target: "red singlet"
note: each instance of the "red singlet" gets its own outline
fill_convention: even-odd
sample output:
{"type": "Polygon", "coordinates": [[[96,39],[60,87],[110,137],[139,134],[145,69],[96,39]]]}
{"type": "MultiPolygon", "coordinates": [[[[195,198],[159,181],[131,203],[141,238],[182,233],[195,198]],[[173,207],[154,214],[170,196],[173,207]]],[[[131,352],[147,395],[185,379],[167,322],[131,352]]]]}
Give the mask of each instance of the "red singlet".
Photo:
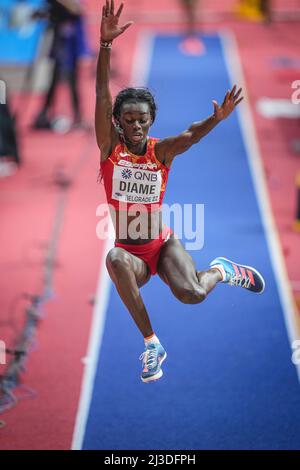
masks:
{"type": "MultiPolygon", "coordinates": [[[[127,148],[124,142],[120,142],[113,150],[111,154],[105,161],[101,162],[101,173],[103,178],[107,200],[116,210],[125,210],[127,211],[138,206],[138,211],[146,211],[151,212],[160,210],[165,192],[168,178],[169,168],[157,160],[154,149],[156,143],[159,139],[148,137],[147,143],[147,147],[145,155],[140,156],[132,154],[127,148]]],[[[127,244],[115,243],[116,247],[122,248],[141,259],[147,264],[152,275],[156,274],[161,248],[173,232],[169,227],[164,226],[162,231],[157,238],[144,244],[127,244]]]]}
{"type": "Polygon", "coordinates": [[[131,153],[123,142],[116,145],[111,154],[105,161],[101,162],[101,172],[103,179],[108,203],[112,205],[117,210],[130,210],[130,207],[135,204],[143,205],[144,211],[155,211],[160,210],[165,192],[169,170],[165,165],[157,160],[154,149],[156,143],[159,139],[149,137],[147,141],[147,147],[145,155],[138,156],[131,153]]]}

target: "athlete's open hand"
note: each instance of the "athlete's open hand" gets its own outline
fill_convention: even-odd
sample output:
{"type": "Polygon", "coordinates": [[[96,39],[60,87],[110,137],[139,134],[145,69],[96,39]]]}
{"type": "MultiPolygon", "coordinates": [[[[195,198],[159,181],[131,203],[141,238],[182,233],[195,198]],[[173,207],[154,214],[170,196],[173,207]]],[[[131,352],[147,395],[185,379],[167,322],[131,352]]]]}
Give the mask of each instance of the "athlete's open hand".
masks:
{"type": "Polygon", "coordinates": [[[106,0],[105,4],[102,8],[101,33],[101,40],[106,42],[110,42],[124,32],[134,21],[130,21],[121,26],[119,24],[119,19],[124,5],[122,2],[116,13],[114,11],[114,0],[106,0]]]}
{"type": "Polygon", "coordinates": [[[218,120],[222,120],[228,117],[237,105],[243,100],[243,96],[240,96],[242,89],[243,88],[239,88],[237,92],[237,87],[238,86],[234,85],[231,91],[228,91],[225,96],[224,100],[221,106],[219,106],[216,100],[213,100],[214,110],[214,114],[218,120]]]}

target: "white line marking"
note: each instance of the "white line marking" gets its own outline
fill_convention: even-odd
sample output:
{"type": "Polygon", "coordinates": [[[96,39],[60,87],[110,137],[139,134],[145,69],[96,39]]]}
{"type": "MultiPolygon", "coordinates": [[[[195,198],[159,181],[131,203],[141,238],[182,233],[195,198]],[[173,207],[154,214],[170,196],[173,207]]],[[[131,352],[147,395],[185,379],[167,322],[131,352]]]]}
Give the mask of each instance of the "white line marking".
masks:
{"type": "Polygon", "coordinates": [[[136,87],[140,86],[143,87],[147,85],[148,81],[149,74],[153,51],[154,39],[154,35],[150,32],[141,32],[137,40],[137,44],[134,56],[133,65],[130,82],[132,87],[136,86],[136,87]]]}
{"type": "MultiPolygon", "coordinates": [[[[293,341],[299,339],[299,334],[296,321],[296,308],[287,274],[284,258],[282,252],[277,229],[272,212],[265,178],[253,119],[247,95],[246,85],[243,73],[236,41],[234,35],[228,31],[220,33],[228,74],[231,80],[232,84],[236,83],[243,88],[244,102],[237,109],[242,134],[246,149],[250,169],[264,228],[272,266],[276,281],[291,348],[291,357],[292,355],[292,346],[293,341]]],[[[300,380],[300,365],[296,366],[299,382],[300,380]]]]}
{"type": "Polygon", "coordinates": [[[102,341],[106,315],[107,305],[109,300],[109,296],[111,284],[109,276],[105,265],[106,253],[113,245],[113,241],[109,238],[104,245],[104,250],[101,263],[92,321],[90,331],[90,335],[87,353],[85,360],[85,365],[82,382],[80,396],[71,448],[73,450],[80,450],[82,447],[88,416],[92,396],[95,377],[102,341]]]}

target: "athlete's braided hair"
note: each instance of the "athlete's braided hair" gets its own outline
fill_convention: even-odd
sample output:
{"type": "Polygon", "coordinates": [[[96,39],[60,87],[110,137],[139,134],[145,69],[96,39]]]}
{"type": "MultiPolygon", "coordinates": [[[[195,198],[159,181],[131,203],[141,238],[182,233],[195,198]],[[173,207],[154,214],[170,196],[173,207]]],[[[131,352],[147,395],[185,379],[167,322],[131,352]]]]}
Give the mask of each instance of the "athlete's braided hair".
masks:
{"type": "Polygon", "coordinates": [[[127,88],[120,91],[116,97],[113,108],[113,116],[116,121],[119,121],[121,110],[122,105],[126,102],[140,102],[138,103],[144,102],[148,103],[152,120],[153,123],[155,119],[157,107],[154,98],[152,94],[148,88],[137,87],[135,88],[127,88]]]}

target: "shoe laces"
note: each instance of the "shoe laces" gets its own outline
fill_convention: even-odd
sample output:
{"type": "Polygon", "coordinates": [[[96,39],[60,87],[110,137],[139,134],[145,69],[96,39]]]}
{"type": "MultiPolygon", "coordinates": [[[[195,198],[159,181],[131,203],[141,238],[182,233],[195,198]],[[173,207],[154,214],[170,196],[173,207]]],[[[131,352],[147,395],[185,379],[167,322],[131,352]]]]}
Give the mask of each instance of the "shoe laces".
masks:
{"type": "Polygon", "coordinates": [[[139,359],[143,361],[143,365],[145,368],[145,365],[148,369],[152,369],[155,368],[157,364],[157,360],[158,352],[156,347],[152,348],[146,348],[146,349],[141,355],[139,359]]]}
{"type": "Polygon", "coordinates": [[[232,286],[237,286],[242,287],[247,289],[250,287],[251,281],[250,277],[243,277],[242,275],[232,274],[230,278],[228,283],[232,286]]]}

